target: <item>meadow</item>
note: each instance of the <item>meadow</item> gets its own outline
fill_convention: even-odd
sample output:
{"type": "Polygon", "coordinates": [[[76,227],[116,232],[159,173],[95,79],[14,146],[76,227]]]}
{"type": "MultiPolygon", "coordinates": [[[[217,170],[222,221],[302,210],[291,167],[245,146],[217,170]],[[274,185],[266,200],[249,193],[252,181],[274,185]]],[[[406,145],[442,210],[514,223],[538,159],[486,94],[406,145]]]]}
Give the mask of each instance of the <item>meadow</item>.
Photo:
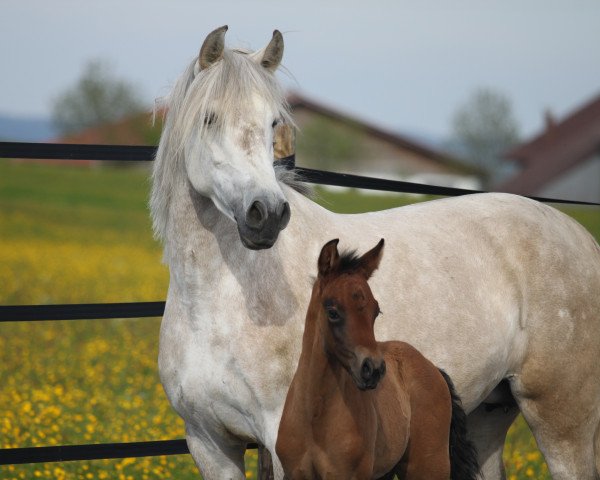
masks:
{"type": "MultiPolygon", "coordinates": [[[[156,301],[165,299],[169,273],[161,261],[161,246],[153,240],[146,204],[149,188],[148,171],[143,169],[85,168],[0,161],[0,305],[33,304],[156,301]]],[[[183,423],[170,408],[158,379],[156,364],[160,318],[8,323],[0,324],[0,448],[88,443],[139,441],[183,438],[183,423]]],[[[0,467],[0,479],[52,478],[111,479],[128,480],[164,478],[192,479],[200,477],[189,455],[106,460],[7,466],[0,467]]],[[[546,466],[524,421],[520,418],[511,428],[505,450],[505,461],[510,479],[549,478],[546,466]]],[[[337,192],[319,191],[319,199],[327,208],[342,212],[375,210],[413,202],[416,198],[397,195],[366,195],[351,191],[337,192]]],[[[600,239],[600,214],[592,208],[568,208],[569,212],[600,239]]],[[[248,479],[256,477],[256,451],[249,451],[246,459],[248,479]]]]}

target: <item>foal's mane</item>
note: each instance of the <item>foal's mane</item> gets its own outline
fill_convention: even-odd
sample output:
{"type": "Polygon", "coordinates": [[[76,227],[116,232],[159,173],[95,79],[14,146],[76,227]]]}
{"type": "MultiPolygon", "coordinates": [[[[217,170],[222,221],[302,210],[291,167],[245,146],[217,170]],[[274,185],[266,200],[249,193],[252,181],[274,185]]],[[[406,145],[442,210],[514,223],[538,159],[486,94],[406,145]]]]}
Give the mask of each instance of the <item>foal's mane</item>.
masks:
{"type": "Polygon", "coordinates": [[[348,250],[340,253],[338,265],[335,272],[340,274],[345,273],[352,273],[357,271],[361,266],[361,257],[358,255],[356,250],[348,250]]]}
{"type": "MultiPolygon", "coordinates": [[[[338,264],[335,270],[329,273],[336,276],[347,273],[351,274],[359,270],[360,266],[360,256],[358,255],[356,250],[346,250],[339,253],[338,264]]],[[[317,280],[317,276],[311,277],[313,285],[317,280]]]]}
{"type": "MultiPolygon", "coordinates": [[[[217,120],[211,127],[211,134],[222,135],[231,121],[244,115],[247,106],[243,100],[250,98],[251,93],[258,92],[274,111],[278,112],[282,121],[293,124],[285,96],[273,74],[259,64],[263,51],[251,52],[224,49],[222,59],[205,69],[196,72],[197,59],[193,60],[176,83],[171,93],[155,109],[166,108],[166,118],[153,169],[150,205],[155,237],[164,240],[166,236],[168,216],[172,193],[177,183],[186,180],[183,151],[185,144],[192,135],[202,135],[206,127],[204,119],[216,112],[217,120]]],[[[291,175],[278,171],[278,180],[291,184],[296,181],[291,175]]]]}

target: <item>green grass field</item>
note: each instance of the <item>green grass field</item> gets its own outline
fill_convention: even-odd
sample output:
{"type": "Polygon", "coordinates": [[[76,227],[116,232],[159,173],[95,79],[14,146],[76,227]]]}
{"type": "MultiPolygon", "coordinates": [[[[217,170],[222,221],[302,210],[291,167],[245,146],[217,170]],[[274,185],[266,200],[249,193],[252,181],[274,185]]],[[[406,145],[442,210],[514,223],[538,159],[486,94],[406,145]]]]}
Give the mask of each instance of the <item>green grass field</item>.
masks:
{"type": "MultiPolygon", "coordinates": [[[[167,294],[168,272],[161,262],[161,248],[153,239],[146,205],[149,186],[148,171],[124,169],[91,169],[23,163],[16,164],[0,160],[0,305],[145,301],[163,300],[167,294]]],[[[159,383],[156,367],[159,319],[147,319],[10,323],[0,324],[0,448],[87,443],[153,440],[183,438],[183,424],[170,408],[159,383]]],[[[189,455],[0,467],[0,479],[54,478],[111,479],[199,478],[189,455]]],[[[523,420],[519,419],[511,429],[504,453],[509,479],[549,478],[544,462],[523,420]]],[[[335,193],[320,191],[318,197],[331,210],[347,212],[383,209],[412,202],[415,198],[396,195],[366,195],[355,192],[335,193]]],[[[571,208],[567,210],[600,239],[600,213],[592,208],[571,208]]],[[[247,478],[256,476],[256,454],[251,452],[247,457],[247,478]]]]}

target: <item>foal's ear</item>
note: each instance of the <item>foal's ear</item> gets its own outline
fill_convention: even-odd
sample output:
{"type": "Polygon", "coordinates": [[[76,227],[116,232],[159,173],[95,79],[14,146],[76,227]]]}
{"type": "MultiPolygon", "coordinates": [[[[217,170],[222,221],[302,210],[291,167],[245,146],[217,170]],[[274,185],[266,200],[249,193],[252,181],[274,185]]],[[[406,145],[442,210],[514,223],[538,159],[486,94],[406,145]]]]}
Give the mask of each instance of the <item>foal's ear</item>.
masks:
{"type": "Polygon", "coordinates": [[[263,67],[272,72],[276,70],[280,64],[283,56],[284,46],[283,36],[278,30],[274,30],[272,38],[268,45],[265,48],[260,63],[263,67]]]}
{"type": "Polygon", "coordinates": [[[338,267],[339,261],[339,254],[337,248],[338,242],[339,244],[339,239],[335,239],[326,243],[323,247],[320,254],[318,261],[318,268],[319,276],[324,276],[333,271],[338,267]]]}
{"type": "Polygon", "coordinates": [[[376,246],[372,249],[367,252],[360,258],[359,262],[360,266],[360,270],[364,273],[367,279],[369,279],[373,273],[379,266],[381,259],[383,255],[384,239],[382,238],[376,246]]]}
{"type": "Polygon", "coordinates": [[[201,70],[206,68],[222,58],[224,47],[224,38],[229,26],[225,25],[210,32],[201,46],[198,62],[201,70]]]}

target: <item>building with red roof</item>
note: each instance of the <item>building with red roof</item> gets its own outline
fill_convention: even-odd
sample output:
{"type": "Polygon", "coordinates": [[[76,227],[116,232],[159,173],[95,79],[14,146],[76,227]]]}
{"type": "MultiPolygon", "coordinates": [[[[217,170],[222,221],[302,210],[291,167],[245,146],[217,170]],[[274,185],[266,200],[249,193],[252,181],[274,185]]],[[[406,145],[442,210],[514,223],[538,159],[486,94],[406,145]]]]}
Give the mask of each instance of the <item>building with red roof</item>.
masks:
{"type": "Polygon", "coordinates": [[[515,162],[519,172],[496,186],[495,190],[518,194],[586,201],[600,203],[600,95],[557,122],[550,115],[546,115],[546,129],[531,140],[524,143],[504,154],[508,161],[515,162]]]}

